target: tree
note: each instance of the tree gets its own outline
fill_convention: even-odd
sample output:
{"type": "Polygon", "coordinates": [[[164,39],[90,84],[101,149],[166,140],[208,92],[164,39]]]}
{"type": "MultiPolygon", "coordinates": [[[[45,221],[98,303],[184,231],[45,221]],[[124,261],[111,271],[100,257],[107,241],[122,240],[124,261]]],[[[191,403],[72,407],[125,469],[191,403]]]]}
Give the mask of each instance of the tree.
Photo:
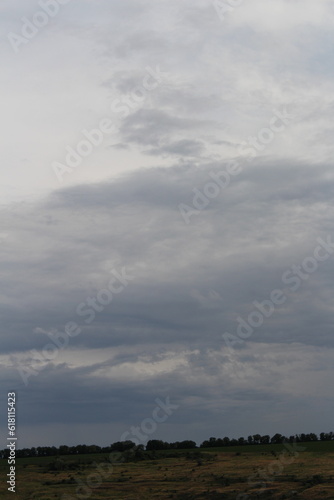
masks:
{"type": "Polygon", "coordinates": [[[271,443],[276,444],[280,444],[285,440],[284,435],[283,437],[280,433],[276,433],[271,439],[271,443]]]}
{"type": "Polygon", "coordinates": [[[197,447],[196,444],[196,442],[189,440],[185,440],[181,442],[180,442],[178,446],[178,449],[192,449],[197,447]]]}
{"type": "Polygon", "coordinates": [[[125,440],[127,441],[116,442],[110,445],[111,451],[112,452],[116,451],[119,452],[123,452],[131,449],[135,447],[136,446],[135,443],[129,440],[125,440]]]}
{"type": "Polygon", "coordinates": [[[161,450],[168,449],[170,448],[170,444],[161,440],[149,440],[146,445],[146,450],[161,450]]]}
{"type": "Polygon", "coordinates": [[[315,433],[311,433],[308,435],[309,441],[317,441],[318,439],[317,435],[315,433]]]}
{"type": "Polygon", "coordinates": [[[261,444],[269,444],[270,442],[270,436],[268,435],[263,435],[265,436],[261,436],[260,441],[261,444]]]}
{"type": "Polygon", "coordinates": [[[260,442],[261,437],[260,434],[257,434],[253,435],[253,443],[255,444],[259,444],[260,442]]]}

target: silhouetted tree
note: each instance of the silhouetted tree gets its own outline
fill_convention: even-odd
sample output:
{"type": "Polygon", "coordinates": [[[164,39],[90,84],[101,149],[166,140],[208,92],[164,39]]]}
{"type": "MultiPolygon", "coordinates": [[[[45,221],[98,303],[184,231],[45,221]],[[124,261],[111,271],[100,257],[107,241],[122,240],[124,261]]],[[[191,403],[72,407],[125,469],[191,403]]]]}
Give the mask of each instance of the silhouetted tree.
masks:
{"type": "Polygon", "coordinates": [[[285,440],[284,435],[283,437],[280,433],[276,433],[271,439],[271,443],[276,444],[280,444],[285,440]]]}
{"type": "Polygon", "coordinates": [[[133,448],[136,446],[135,443],[129,440],[125,440],[127,441],[116,442],[110,445],[110,451],[113,452],[115,451],[120,452],[124,452],[133,448]]]}
{"type": "Polygon", "coordinates": [[[269,444],[270,442],[270,436],[268,435],[263,435],[262,437],[261,435],[260,442],[262,444],[269,444]]]}
{"type": "Polygon", "coordinates": [[[196,442],[189,440],[185,440],[181,442],[180,442],[178,446],[178,449],[191,449],[196,448],[196,442]]]}
{"type": "Polygon", "coordinates": [[[259,444],[260,442],[261,437],[260,434],[257,434],[253,435],[253,443],[255,444],[259,444]]]}
{"type": "Polygon", "coordinates": [[[163,450],[168,449],[172,446],[170,444],[161,440],[149,440],[146,445],[146,450],[163,450]]]}

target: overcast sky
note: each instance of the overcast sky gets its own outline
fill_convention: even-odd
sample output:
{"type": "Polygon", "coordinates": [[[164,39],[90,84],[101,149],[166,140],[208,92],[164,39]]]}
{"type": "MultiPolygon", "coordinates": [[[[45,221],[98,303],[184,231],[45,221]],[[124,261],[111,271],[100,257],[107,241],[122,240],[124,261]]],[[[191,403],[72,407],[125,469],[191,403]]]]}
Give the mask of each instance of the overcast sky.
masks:
{"type": "Polygon", "coordinates": [[[0,286],[1,394],[2,408],[9,390],[18,391],[18,447],[83,443],[109,445],[152,417],[157,398],[175,405],[165,421],[157,424],[147,439],[203,441],[211,436],[246,437],[250,434],[317,432],[333,430],[333,305],[334,247],[333,218],[334,0],[248,0],[228,9],[210,0],[84,0],[56,1],[6,0],[0,3],[1,100],[1,282],[0,286]],[[71,337],[63,330],[72,325],[71,337]]]}

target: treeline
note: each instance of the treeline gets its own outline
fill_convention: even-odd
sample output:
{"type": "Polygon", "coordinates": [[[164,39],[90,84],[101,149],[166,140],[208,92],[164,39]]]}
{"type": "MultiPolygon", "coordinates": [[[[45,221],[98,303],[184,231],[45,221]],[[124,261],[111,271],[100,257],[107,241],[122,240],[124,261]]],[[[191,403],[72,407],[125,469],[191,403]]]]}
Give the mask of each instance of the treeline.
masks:
{"type": "MultiPolygon", "coordinates": [[[[96,445],[82,445],[70,446],[62,445],[58,447],[52,446],[25,448],[16,450],[16,458],[53,456],[66,455],[75,455],[101,453],[124,452],[135,448],[138,451],[169,450],[192,449],[197,448],[196,442],[189,440],[170,442],[154,439],[147,442],[146,447],[142,444],[137,445],[132,441],[120,441],[113,443],[109,446],[103,447],[96,445]]],[[[323,431],[319,436],[313,433],[305,434],[297,434],[287,437],[281,434],[277,433],[273,436],[256,434],[248,436],[247,438],[241,437],[236,439],[227,437],[221,438],[211,437],[200,444],[199,448],[239,446],[246,446],[270,444],[280,444],[286,442],[292,443],[297,442],[328,441],[334,441],[334,432],[324,433],[323,431]]],[[[9,454],[9,449],[0,450],[0,457],[7,458],[9,454]]]]}
{"type": "Polygon", "coordinates": [[[278,433],[271,437],[268,435],[263,435],[257,434],[248,436],[247,438],[241,437],[237,439],[231,439],[227,437],[219,438],[212,437],[200,444],[200,448],[218,447],[235,446],[253,445],[276,444],[281,444],[287,442],[291,443],[296,442],[329,441],[334,440],[334,432],[324,433],[323,431],[318,437],[315,433],[303,434],[305,433],[292,435],[288,437],[278,433]]]}
{"type": "MultiPolygon", "coordinates": [[[[315,433],[303,434],[298,434],[287,437],[281,434],[277,433],[273,436],[256,434],[246,437],[248,438],[241,437],[237,439],[225,437],[223,438],[218,438],[212,437],[202,442],[199,447],[202,448],[218,447],[241,446],[253,445],[276,444],[300,442],[323,441],[329,441],[334,440],[334,432],[328,433],[320,433],[319,438],[315,433]]],[[[194,441],[186,441],[170,443],[159,440],[151,440],[147,442],[146,449],[147,450],[190,449],[198,447],[194,441]]],[[[117,449],[117,451],[122,451],[121,449],[117,449]]],[[[114,443],[117,445],[121,443],[114,443]]]]}

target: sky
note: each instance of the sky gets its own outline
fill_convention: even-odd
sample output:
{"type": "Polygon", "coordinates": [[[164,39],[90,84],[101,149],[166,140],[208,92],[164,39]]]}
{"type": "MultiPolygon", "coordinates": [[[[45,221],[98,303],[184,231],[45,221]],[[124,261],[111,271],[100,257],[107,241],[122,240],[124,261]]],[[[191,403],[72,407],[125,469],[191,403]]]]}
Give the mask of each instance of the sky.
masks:
{"type": "Polygon", "coordinates": [[[324,432],[333,431],[333,285],[334,261],[333,206],[334,12],[334,0],[247,0],[222,2],[207,0],[6,0],[0,6],[2,182],[0,188],[0,269],[0,344],[2,435],[7,433],[5,420],[7,392],[17,391],[18,447],[87,444],[107,445],[127,438],[145,445],[148,439],[172,441],[191,439],[199,443],[212,436],[229,438],[257,434],[324,432]]]}

